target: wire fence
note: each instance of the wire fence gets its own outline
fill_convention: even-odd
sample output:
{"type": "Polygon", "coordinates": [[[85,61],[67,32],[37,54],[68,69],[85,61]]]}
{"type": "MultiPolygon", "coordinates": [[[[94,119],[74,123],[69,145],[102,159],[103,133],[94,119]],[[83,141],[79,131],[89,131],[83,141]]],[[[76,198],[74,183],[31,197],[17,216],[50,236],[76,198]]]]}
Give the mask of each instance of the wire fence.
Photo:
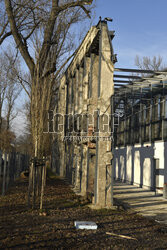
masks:
{"type": "Polygon", "coordinates": [[[20,177],[21,172],[22,172],[29,169],[29,157],[28,155],[24,155],[19,153],[13,152],[8,153],[0,151],[0,195],[5,195],[6,192],[8,188],[16,179],[20,177]]]}

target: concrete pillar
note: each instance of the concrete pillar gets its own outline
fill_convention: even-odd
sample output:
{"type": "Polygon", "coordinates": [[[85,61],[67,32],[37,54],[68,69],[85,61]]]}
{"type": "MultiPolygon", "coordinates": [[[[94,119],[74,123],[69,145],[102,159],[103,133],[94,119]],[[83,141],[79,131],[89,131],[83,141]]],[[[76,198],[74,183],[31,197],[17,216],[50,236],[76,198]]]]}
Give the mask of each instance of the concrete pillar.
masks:
{"type": "MultiPolygon", "coordinates": [[[[68,92],[68,96],[66,96],[67,94],[67,86],[65,85],[66,81],[66,77],[63,77],[58,91],[59,101],[58,99],[58,104],[55,110],[54,111],[54,115],[57,113],[62,115],[62,119],[59,123],[59,125],[61,121],[62,127],[62,131],[58,131],[60,132],[54,134],[55,139],[54,146],[53,150],[54,148],[55,153],[53,153],[54,161],[56,164],[55,169],[56,167],[56,171],[61,177],[65,177],[66,175],[66,169],[65,164],[66,160],[65,149],[65,144],[63,140],[65,135],[64,130],[64,119],[66,112],[66,105],[68,105],[67,110],[68,108],[68,112],[70,112],[71,106],[71,102],[70,97],[71,99],[71,94],[70,89],[68,92]],[[67,99],[68,97],[68,101],[67,99]]],[[[71,81],[69,81],[69,83],[68,88],[71,89],[71,81]]]]}
{"type": "MultiPolygon", "coordinates": [[[[98,80],[99,60],[99,56],[96,56],[98,55],[92,53],[91,55],[90,64],[90,70],[88,86],[88,92],[89,102],[87,107],[88,111],[87,112],[89,116],[88,125],[88,136],[94,136],[95,134],[95,129],[97,126],[97,120],[94,116],[97,111],[98,99],[98,91],[97,93],[98,85],[98,80]]],[[[96,143],[89,142],[88,141],[87,146],[89,148],[87,176],[87,192],[92,195],[95,195],[95,183],[97,180],[97,176],[95,176],[96,162],[96,143]]]]}
{"type": "Polygon", "coordinates": [[[68,113],[70,114],[72,111],[72,80],[70,77],[68,85],[68,113]]]}
{"type": "Polygon", "coordinates": [[[66,176],[65,159],[65,145],[63,141],[64,135],[65,137],[64,128],[64,116],[66,112],[66,90],[65,81],[64,84],[61,86],[60,91],[60,101],[59,112],[63,117],[62,121],[61,122],[62,126],[63,124],[63,129],[60,135],[59,134],[60,139],[59,137],[60,143],[59,141],[60,145],[60,149],[59,147],[60,153],[60,157],[61,155],[60,162],[60,175],[61,177],[65,177],[66,176]]]}
{"type": "Polygon", "coordinates": [[[82,180],[81,185],[81,195],[85,196],[87,191],[87,169],[88,165],[87,167],[88,159],[87,157],[88,153],[88,149],[86,145],[83,145],[83,150],[82,154],[83,152],[82,167],[82,178],[81,182],[82,180]]]}
{"type": "Polygon", "coordinates": [[[82,108],[83,105],[83,71],[84,71],[82,67],[80,67],[79,70],[79,85],[78,89],[79,87],[78,102],[78,112],[81,113],[82,111],[83,106],[82,108]]]}
{"type": "Polygon", "coordinates": [[[99,56],[96,55],[92,53],[91,56],[90,69],[89,86],[88,85],[89,98],[91,98],[91,107],[95,108],[94,107],[96,106],[97,108],[97,103],[98,93],[97,88],[98,90],[98,77],[99,61],[99,56]]]}
{"type": "Polygon", "coordinates": [[[75,74],[75,84],[74,88],[75,88],[74,94],[75,98],[74,96],[75,101],[75,105],[74,110],[75,113],[78,113],[78,108],[79,100],[78,96],[79,90],[79,71],[80,70],[76,69],[75,74]]]}
{"type": "Polygon", "coordinates": [[[80,186],[81,182],[80,182],[81,180],[80,179],[81,163],[81,156],[80,147],[76,145],[75,145],[74,149],[74,153],[75,157],[74,157],[75,173],[75,188],[74,186],[75,191],[80,192],[80,186]]]}
{"type": "MultiPolygon", "coordinates": [[[[113,75],[114,67],[111,61],[111,50],[110,43],[107,30],[107,25],[102,23],[101,30],[100,46],[101,50],[99,53],[99,86],[99,90],[98,107],[100,114],[104,114],[106,110],[109,115],[111,111],[110,107],[111,97],[114,93],[113,75]]],[[[112,188],[112,169],[111,162],[112,156],[111,147],[111,143],[109,140],[108,142],[99,139],[97,146],[98,148],[97,153],[96,172],[97,178],[97,182],[95,188],[96,195],[95,204],[100,207],[105,207],[105,206],[109,207],[113,205],[112,188]]],[[[110,135],[111,127],[108,132],[99,130],[99,136],[104,137],[109,137],[110,135]]]]}
{"type": "Polygon", "coordinates": [[[87,173],[87,192],[94,196],[94,188],[96,179],[95,174],[96,157],[96,149],[93,149],[89,148],[89,156],[88,154],[89,160],[88,158],[89,162],[88,163],[89,165],[87,173]]]}
{"type": "Polygon", "coordinates": [[[66,176],[70,181],[73,185],[74,183],[74,178],[75,180],[74,174],[74,170],[73,172],[75,165],[74,157],[74,153],[73,144],[72,146],[71,142],[67,142],[66,147],[66,156],[65,154],[66,159],[66,163],[64,167],[65,169],[66,167],[66,176]]]}
{"type": "Polygon", "coordinates": [[[88,99],[88,85],[89,81],[90,65],[90,57],[86,57],[85,55],[84,60],[84,65],[83,80],[83,108],[82,106],[83,111],[87,111],[88,99]]]}

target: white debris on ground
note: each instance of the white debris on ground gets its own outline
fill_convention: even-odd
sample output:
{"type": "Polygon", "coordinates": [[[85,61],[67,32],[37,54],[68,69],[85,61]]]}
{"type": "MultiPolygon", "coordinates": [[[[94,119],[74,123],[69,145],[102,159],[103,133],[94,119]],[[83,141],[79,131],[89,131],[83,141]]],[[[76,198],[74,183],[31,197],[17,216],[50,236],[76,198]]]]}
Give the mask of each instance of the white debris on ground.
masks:
{"type": "Polygon", "coordinates": [[[87,221],[75,221],[74,224],[77,230],[78,229],[87,229],[96,230],[98,226],[97,225],[95,222],[87,221]]]}

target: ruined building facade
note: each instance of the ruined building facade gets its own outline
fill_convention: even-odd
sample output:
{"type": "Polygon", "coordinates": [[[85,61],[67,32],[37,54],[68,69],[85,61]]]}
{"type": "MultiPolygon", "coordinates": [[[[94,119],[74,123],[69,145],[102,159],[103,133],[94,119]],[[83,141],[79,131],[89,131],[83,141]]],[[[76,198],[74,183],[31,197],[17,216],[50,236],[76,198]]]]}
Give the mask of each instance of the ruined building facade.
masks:
{"type": "Polygon", "coordinates": [[[74,187],[75,191],[82,195],[89,194],[92,198],[92,204],[96,207],[109,207],[113,205],[113,179],[124,181],[154,190],[161,190],[167,181],[167,71],[157,71],[130,69],[122,69],[114,67],[116,58],[113,52],[112,41],[114,37],[114,31],[109,31],[106,21],[99,21],[98,25],[91,28],[78,49],[71,63],[67,69],[60,82],[55,110],[55,123],[54,144],[52,158],[52,167],[60,176],[69,178],[74,187]],[[122,76],[119,72],[123,72],[122,76]]]}
{"type": "Polygon", "coordinates": [[[52,167],[60,176],[67,177],[74,186],[75,191],[83,195],[88,194],[92,196],[92,203],[98,207],[109,207],[113,204],[112,191],[112,154],[111,145],[112,147],[111,132],[112,128],[111,124],[112,120],[111,115],[111,107],[112,97],[114,93],[113,77],[114,67],[114,57],[112,45],[112,40],[114,36],[114,32],[109,32],[106,21],[100,21],[97,26],[93,26],[89,31],[78,49],[76,54],[61,80],[58,95],[58,100],[54,111],[56,123],[56,132],[54,135],[54,141],[52,167]]]}

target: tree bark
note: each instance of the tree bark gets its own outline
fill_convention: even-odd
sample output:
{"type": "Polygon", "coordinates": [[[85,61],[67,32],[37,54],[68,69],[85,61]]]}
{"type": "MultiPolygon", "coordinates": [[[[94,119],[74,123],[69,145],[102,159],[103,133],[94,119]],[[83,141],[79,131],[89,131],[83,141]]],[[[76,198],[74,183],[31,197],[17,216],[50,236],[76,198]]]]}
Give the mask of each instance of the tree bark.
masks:
{"type": "Polygon", "coordinates": [[[47,78],[40,78],[38,69],[40,68],[36,68],[36,73],[33,80],[32,79],[31,99],[31,123],[33,143],[35,145],[34,149],[34,153],[35,157],[42,158],[44,154],[45,148],[44,149],[45,142],[47,138],[47,134],[44,134],[44,125],[45,120],[44,119],[46,110],[47,111],[49,111],[51,102],[52,94],[53,81],[51,77],[52,76],[45,77],[47,78]]]}

